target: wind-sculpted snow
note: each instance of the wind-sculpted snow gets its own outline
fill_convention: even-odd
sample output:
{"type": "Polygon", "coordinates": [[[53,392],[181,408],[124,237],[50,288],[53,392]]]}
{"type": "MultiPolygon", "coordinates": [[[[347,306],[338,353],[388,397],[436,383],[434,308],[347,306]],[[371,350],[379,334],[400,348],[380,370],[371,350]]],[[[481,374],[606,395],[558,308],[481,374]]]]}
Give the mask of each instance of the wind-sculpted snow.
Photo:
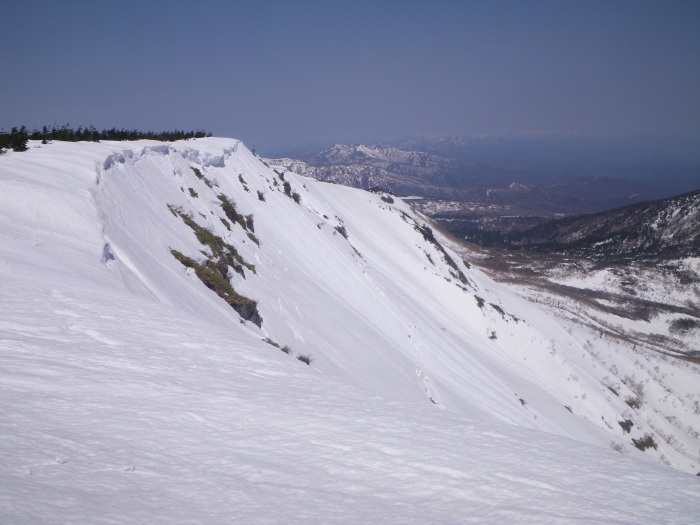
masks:
{"type": "Polygon", "coordinates": [[[3,415],[0,426],[3,445],[0,514],[4,523],[211,523],[215,522],[272,523],[429,523],[569,523],[691,523],[700,508],[700,494],[694,477],[633,460],[592,446],[510,426],[466,419],[444,411],[376,398],[286,356],[241,330],[233,340],[231,331],[163,305],[144,302],[124,294],[107,293],[27,279],[4,286],[2,295],[3,415]],[[41,312],[41,324],[30,322],[41,312]]]}
{"type": "MultiPolygon", "coordinates": [[[[267,167],[236,140],[210,138],[172,143],[32,144],[31,151],[0,156],[0,384],[3,388],[0,415],[0,521],[10,523],[365,522],[690,523],[700,510],[697,478],[645,460],[662,461],[694,473],[698,451],[691,430],[699,427],[690,392],[673,414],[686,430],[653,421],[673,442],[655,434],[643,407],[635,412],[631,434],[617,424],[633,410],[624,402],[634,385],[616,384],[620,398],[601,382],[611,373],[584,359],[588,346],[543,312],[462,262],[440,234],[399,199],[323,183],[267,167]],[[247,264],[241,273],[217,266],[237,293],[256,302],[262,324],[246,322],[190,268],[173,256],[174,251],[204,267],[222,242],[247,264]],[[652,432],[658,448],[638,452],[630,442],[652,432]],[[612,441],[626,456],[610,451],[612,441]],[[294,357],[309,357],[311,367],[294,357]]],[[[672,368],[680,387],[698,378],[696,368],[672,368]]]]}

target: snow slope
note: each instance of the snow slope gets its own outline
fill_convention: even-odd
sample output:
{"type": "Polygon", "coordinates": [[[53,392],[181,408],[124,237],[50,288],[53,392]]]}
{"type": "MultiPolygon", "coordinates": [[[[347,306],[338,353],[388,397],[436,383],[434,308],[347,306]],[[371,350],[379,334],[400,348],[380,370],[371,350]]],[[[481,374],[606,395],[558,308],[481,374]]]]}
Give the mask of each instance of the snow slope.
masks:
{"type": "Polygon", "coordinates": [[[379,522],[690,523],[700,514],[698,478],[645,460],[667,463],[693,474],[698,468],[697,366],[659,362],[673,373],[675,414],[657,414],[653,401],[631,412],[624,398],[631,386],[615,383],[623,397],[613,395],[603,382],[611,373],[588,362],[590,344],[545,313],[461,262],[436,232],[432,238],[424,220],[399,200],[271,170],[236,140],[211,138],[172,143],[56,143],[0,157],[0,382],[2,389],[0,420],[0,516],[4,522],[379,522]],[[202,264],[212,256],[178,212],[228,242],[256,271],[230,272],[235,291],[257,301],[262,327],[245,321],[170,253],[173,249],[202,264]],[[227,220],[217,195],[226,195],[242,217],[253,215],[254,229],[227,220]],[[638,451],[629,440],[655,435],[657,448],[638,451]],[[661,439],[648,420],[653,416],[674,441],[661,439]],[[616,422],[630,417],[636,422],[629,435],[616,422]],[[291,346],[290,356],[263,341],[291,346]],[[309,367],[293,357],[300,354],[314,359],[309,367]],[[628,455],[611,452],[611,441],[628,455]]]}

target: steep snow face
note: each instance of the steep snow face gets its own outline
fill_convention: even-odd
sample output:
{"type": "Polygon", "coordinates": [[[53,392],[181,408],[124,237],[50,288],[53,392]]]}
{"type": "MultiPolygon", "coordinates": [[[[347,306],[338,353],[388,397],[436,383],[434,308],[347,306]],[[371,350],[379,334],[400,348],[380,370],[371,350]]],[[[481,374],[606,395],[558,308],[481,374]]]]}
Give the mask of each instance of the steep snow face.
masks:
{"type": "MultiPolygon", "coordinates": [[[[422,512],[399,514],[413,521],[454,521],[487,478],[495,491],[529,494],[511,517],[537,516],[537,493],[565,482],[568,470],[582,471],[581,483],[600,486],[597,473],[581,465],[596,462],[617,498],[616,470],[645,472],[634,481],[638,495],[665,483],[680,521],[698,509],[698,499],[682,487],[693,479],[613,455],[608,446],[689,471],[697,472],[698,415],[693,413],[694,392],[677,399],[677,411],[661,437],[648,422],[643,406],[633,409],[624,402],[636,384],[614,383],[620,395],[613,395],[605,382],[611,373],[586,360],[592,344],[463,262],[409,205],[390,196],[326,184],[266,166],[238,141],[212,138],[165,144],[153,142],[84,144],[57,143],[0,157],[0,279],[3,285],[0,355],[8,365],[3,372],[2,436],[7,444],[1,485],[13,488],[1,509],[10,521],[44,521],[62,508],[63,486],[74,500],[87,502],[74,521],[91,521],[116,492],[140,494],[132,518],[160,501],[173,503],[173,514],[183,520],[200,518],[205,501],[192,502],[192,492],[220,486],[247,501],[235,515],[228,504],[210,518],[273,519],[267,512],[287,512],[301,503],[290,497],[262,512],[282,491],[270,483],[301,487],[303,499],[329,485],[312,473],[322,470],[338,480],[330,489],[332,502],[298,518],[329,520],[330,508],[348,509],[367,493],[392,501],[342,515],[364,521],[389,517],[402,502],[415,502],[422,512]],[[225,276],[234,289],[228,295],[253,301],[263,323],[248,322],[213,290],[225,276]],[[379,491],[377,471],[398,472],[399,486],[388,493],[379,491]],[[368,435],[375,436],[379,451],[355,455],[368,435]],[[649,435],[656,445],[641,452],[631,446],[649,435]],[[435,497],[450,500],[444,512],[428,508],[435,497]],[[152,501],[143,495],[150,475],[156,480],[152,501]],[[459,459],[473,443],[479,452],[470,459],[459,459]],[[145,472],[136,481],[122,478],[124,472],[145,472]],[[265,487],[259,502],[253,494],[258,483],[265,487]],[[502,470],[511,462],[520,463],[511,474],[502,470]],[[629,432],[617,422],[635,420],[629,432]],[[536,480],[525,473],[543,468],[536,480]],[[578,440],[561,440],[534,430],[578,440]],[[476,467],[488,454],[490,466],[476,467]],[[309,358],[310,368],[293,357],[309,358]],[[314,454],[297,464],[297,455],[314,454]],[[23,501],[39,509],[33,515],[23,501]],[[430,472],[426,482],[412,482],[430,472]]],[[[563,511],[568,495],[549,509],[562,519],[581,517],[598,522],[605,516],[582,500],[570,516],[563,511]]],[[[665,516],[666,507],[639,510],[639,499],[627,495],[623,507],[634,516],[665,516]]],[[[697,367],[673,368],[679,386],[697,381],[697,367]]],[[[488,509],[490,495],[484,493],[476,499],[488,509]]],[[[591,496],[604,501],[606,490],[591,496]]],[[[221,497],[206,500],[221,506],[221,497]]]]}

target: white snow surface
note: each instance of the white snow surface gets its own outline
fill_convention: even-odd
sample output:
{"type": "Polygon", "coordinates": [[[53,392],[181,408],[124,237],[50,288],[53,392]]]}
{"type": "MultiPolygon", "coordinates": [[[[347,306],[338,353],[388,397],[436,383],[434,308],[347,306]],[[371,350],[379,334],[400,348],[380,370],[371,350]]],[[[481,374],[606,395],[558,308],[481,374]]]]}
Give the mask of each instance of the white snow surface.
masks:
{"type": "MultiPolygon", "coordinates": [[[[0,155],[0,523],[697,523],[700,517],[700,484],[698,460],[697,365],[659,362],[656,371],[673,375],[674,392],[661,392],[675,413],[663,414],[652,401],[634,413],[624,399],[634,388],[591,359],[590,334],[578,334],[555,317],[462,263],[437,232],[465,283],[436,246],[415,229],[427,221],[399,199],[389,205],[378,195],[285,173],[283,179],[236,140],[211,138],[176,142],[32,143],[30,151],[0,155]],[[256,269],[231,278],[236,291],[257,301],[263,327],[245,321],[169,253],[173,248],[202,263],[208,250],[168,205],[179,209],[235,247],[256,269]],[[218,194],[226,195],[243,215],[252,214],[259,247],[239,224],[226,225],[218,194]],[[659,449],[636,450],[629,439],[654,434],[659,449]],[[264,337],[291,348],[290,356],[263,341],[264,337]],[[629,435],[617,423],[628,417],[636,423],[629,435]],[[283,192],[285,180],[300,197],[299,204],[283,192]],[[312,356],[311,367],[294,358],[300,354],[312,356]],[[605,385],[612,382],[622,395],[616,397],[605,385]]],[[[619,368],[637,359],[618,343],[604,346],[619,368]]]]}

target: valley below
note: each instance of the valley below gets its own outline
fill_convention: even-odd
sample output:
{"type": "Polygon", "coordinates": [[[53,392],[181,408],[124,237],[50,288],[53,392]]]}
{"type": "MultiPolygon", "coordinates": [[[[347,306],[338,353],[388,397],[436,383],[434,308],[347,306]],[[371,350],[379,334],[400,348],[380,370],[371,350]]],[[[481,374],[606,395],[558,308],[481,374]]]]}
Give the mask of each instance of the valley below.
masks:
{"type": "Polygon", "coordinates": [[[533,302],[544,305],[558,316],[588,327],[599,337],[622,340],[639,348],[700,364],[700,258],[673,260],[658,264],[641,261],[622,263],[593,261],[581,258],[501,250],[486,250],[472,245],[464,256],[499,282],[505,283],[533,302]]]}

